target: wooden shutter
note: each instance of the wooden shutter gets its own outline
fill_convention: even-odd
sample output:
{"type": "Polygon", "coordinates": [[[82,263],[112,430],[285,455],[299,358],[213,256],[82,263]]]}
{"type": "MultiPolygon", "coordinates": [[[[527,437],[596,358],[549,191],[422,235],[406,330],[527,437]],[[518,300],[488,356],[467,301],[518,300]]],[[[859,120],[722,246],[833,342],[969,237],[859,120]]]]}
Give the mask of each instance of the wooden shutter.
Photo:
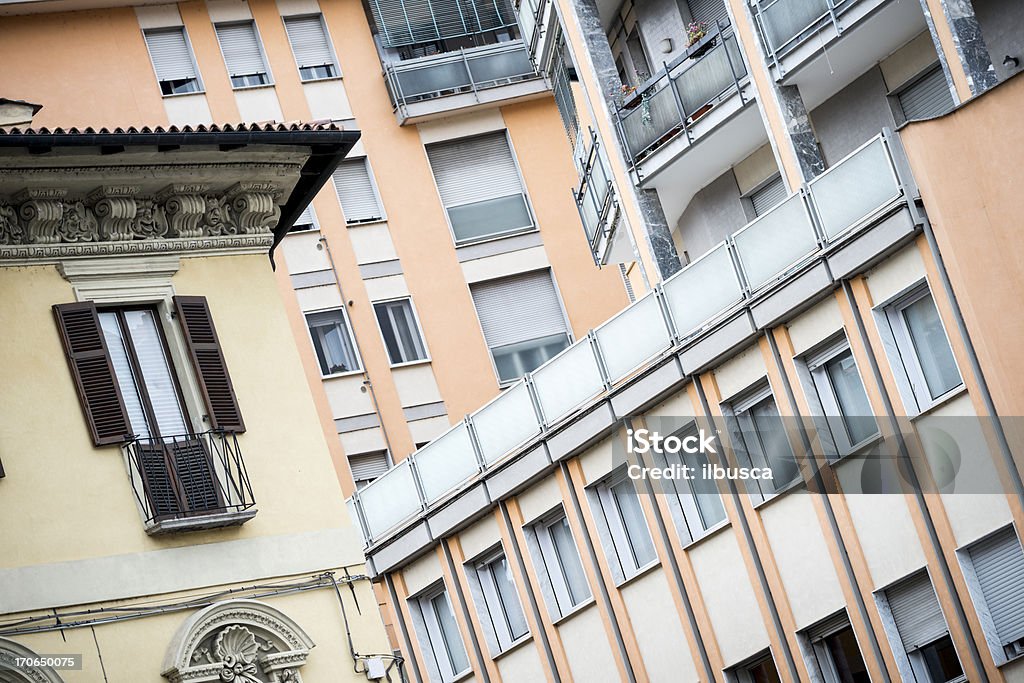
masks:
{"type": "Polygon", "coordinates": [[[212,319],[206,298],[201,296],[174,296],[174,302],[178,319],[184,331],[187,344],[196,374],[206,403],[211,428],[239,432],[245,432],[244,424],[212,319]]]}
{"type": "Polygon", "coordinates": [[[886,590],[886,596],[904,648],[908,653],[934,642],[949,632],[927,572],[923,571],[918,574],[886,590]]]}
{"type": "Polygon", "coordinates": [[[190,49],[186,41],[183,27],[144,32],[145,37],[155,70],[159,81],[168,81],[197,78],[190,49]]]}
{"type": "Polygon", "coordinates": [[[750,198],[753,205],[755,216],[760,216],[772,209],[787,197],[786,187],[781,175],[778,175],[762,187],[751,194],[750,198]]]}
{"type": "Polygon", "coordinates": [[[91,302],[69,303],[53,306],[58,328],[72,375],[94,443],[98,446],[121,443],[130,438],[132,430],[99,321],[95,305],[91,302]]]}
{"type": "Polygon", "coordinates": [[[313,16],[291,17],[285,17],[285,27],[299,68],[313,67],[327,65],[335,65],[330,44],[320,15],[313,16]]]}
{"type": "Polygon", "coordinates": [[[230,76],[242,76],[258,74],[265,74],[267,70],[263,58],[253,22],[247,22],[238,24],[217,25],[215,29],[230,76]]]}
{"type": "Polygon", "coordinates": [[[523,189],[505,131],[455,141],[433,144],[427,147],[428,155],[442,201],[445,207],[463,205],[523,193],[523,189]]]}
{"type": "Polygon", "coordinates": [[[992,618],[1001,646],[1024,638],[1024,552],[1013,528],[1009,527],[975,544],[968,552],[986,605],[992,618]]]}
{"type": "Polygon", "coordinates": [[[906,120],[914,120],[931,118],[945,113],[953,109],[955,104],[943,71],[940,65],[897,95],[906,120]]]}
{"type": "Polygon", "coordinates": [[[549,270],[542,270],[471,285],[471,291],[487,344],[492,348],[566,332],[565,319],[549,270]]]}
{"type": "Polygon", "coordinates": [[[346,223],[350,224],[383,219],[383,211],[378,200],[370,175],[367,161],[364,157],[342,161],[333,175],[336,191],[344,213],[346,223]]]}

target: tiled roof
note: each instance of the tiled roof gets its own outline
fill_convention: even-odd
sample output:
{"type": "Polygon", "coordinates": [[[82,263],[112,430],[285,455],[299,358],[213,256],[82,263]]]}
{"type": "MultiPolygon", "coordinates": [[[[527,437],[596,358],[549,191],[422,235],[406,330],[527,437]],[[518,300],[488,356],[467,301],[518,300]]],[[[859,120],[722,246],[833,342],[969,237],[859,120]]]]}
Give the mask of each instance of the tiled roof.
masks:
{"type": "Polygon", "coordinates": [[[237,132],[295,132],[340,131],[347,130],[329,119],[307,122],[219,124],[188,126],[150,127],[146,126],[138,127],[95,128],[91,127],[79,128],[75,127],[63,128],[30,127],[24,128],[13,127],[0,129],[0,135],[38,135],[42,136],[79,135],[130,135],[199,133],[212,134],[237,132]]]}

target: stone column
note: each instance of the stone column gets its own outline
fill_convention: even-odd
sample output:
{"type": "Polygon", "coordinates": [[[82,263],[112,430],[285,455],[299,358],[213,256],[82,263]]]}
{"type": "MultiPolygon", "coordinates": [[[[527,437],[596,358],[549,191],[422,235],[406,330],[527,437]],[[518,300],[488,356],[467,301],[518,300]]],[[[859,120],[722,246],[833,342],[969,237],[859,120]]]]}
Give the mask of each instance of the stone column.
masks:
{"type": "Polygon", "coordinates": [[[936,21],[940,19],[937,15],[936,7],[940,6],[946,23],[950,30],[955,49],[972,95],[977,96],[998,83],[998,78],[987,47],[971,0],[920,0],[923,11],[938,54],[943,58],[945,57],[935,26],[936,21]]]}

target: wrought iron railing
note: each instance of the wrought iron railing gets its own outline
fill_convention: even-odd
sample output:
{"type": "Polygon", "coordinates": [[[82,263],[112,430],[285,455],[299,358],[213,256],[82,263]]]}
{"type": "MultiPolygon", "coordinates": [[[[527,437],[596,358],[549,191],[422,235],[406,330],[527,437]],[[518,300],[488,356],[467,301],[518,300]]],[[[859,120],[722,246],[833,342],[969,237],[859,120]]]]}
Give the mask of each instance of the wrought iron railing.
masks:
{"type": "Polygon", "coordinates": [[[754,7],[758,26],[770,62],[775,63],[794,49],[806,39],[828,25],[833,25],[837,33],[841,33],[844,28],[840,20],[841,15],[858,1],[856,0],[758,0],[754,7]]]}
{"type": "MultiPolygon", "coordinates": [[[[255,503],[251,486],[236,436],[233,432],[209,431],[200,433],[156,438],[136,438],[125,445],[133,490],[148,526],[175,520],[194,520],[197,527],[212,526],[204,518],[225,513],[241,513],[251,509],[255,503]]],[[[239,523],[232,519],[224,523],[239,523]]]]}
{"type": "Polygon", "coordinates": [[[385,64],[385,77],[394,106],[403,109],[412,104],[450,95],[470,93],[540,77],[522,40],[516,40],[385,64]]]}
{"type": "Polygon", "coordinates": [[[808,264],[811,260],[906,201],[906,183],[894,161],[890,132],[884,131],[756,220],[747,225],[517,383],[357,493],[349,502],[367,542],[379,541],[397,527],[444,500],[536,439],[643,369],[654,364],[808,264]]]}
{"type": "Polygon", "coordinates": [[[744,97],[741,82],[746,79],[747,73],[735,35],[728,28],[728,24],[720,24],[713,27],[699,43],[688,49],[687,53],[664,65],[661,73],[638,88],[636,94],[616,110],[616,123],[623,144],[635,164],[680,134],[684,134],[691,143],[695,140],[694,125],[721,100],[733,92],[738,93],[742,103],[744,97]]]}

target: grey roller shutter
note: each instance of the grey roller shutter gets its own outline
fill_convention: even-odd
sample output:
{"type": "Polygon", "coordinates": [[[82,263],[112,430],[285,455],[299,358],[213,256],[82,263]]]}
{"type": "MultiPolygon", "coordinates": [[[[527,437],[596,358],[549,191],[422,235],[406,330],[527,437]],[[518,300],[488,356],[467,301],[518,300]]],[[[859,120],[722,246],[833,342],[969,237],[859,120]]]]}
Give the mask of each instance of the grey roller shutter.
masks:
{"type": "Polygon", "coordinates": [[[353,479],[358,483],[372,481],[388,471],[389,465],[386,451],[381,451],[366,454],[350,455],[348,459],[353,479]]]}
{"type": "Polygon", "coordinates": [[[948,633],[948,629],[927,572],[922,572],[886,590],[886,596],[903,645],[908,653],[931,643],[948,633]]]}
{"type": "Polygon", "coordinates": [[[382,44],[386,47],[397,47],[419,43],[425,43],[498,29],[516,24],[516,17],[508,0],[433,0],[426,2],[415,0],[368,0],[382,44]]]}
{"type": "Polygon", "coordinates": [[[230,76],[240,76],[258,74],[263,74],[267,72],[259,42],[252,22],[238,24],[220,25],[215,26],[218,39],[230,76]]]}
{"type": "Polygon", "coordinates": [[[898,95],[898,99],[906,120],[926,119],[941,115],[953,109],[955,105],[943,71],[941,67],[936,68],[911,85],[898,95]]]}
{"type": "Polygon", "coordinates": [[[366,158],[358,158],[343,161],[333,175],[335,186],[346,220],[348,224],[379,220],[383,219],[383,212],[372,183],[366,158]]]}
{"type": "Polygon", "coordinates": [[[298,218],[294,222],[295,225],[314,225],[314,222],[312,205],[307,205],[298,218]]]}
{"type": "Polygon", "coordinates": [[[567,332],[564,316],[549,270],[542,270],[471,285],[472,295],[488,346],[492,348],[567,332]]]}
{"type": "Polygon", "coordinates": [[[159,81],[170,81],[196,78],[196,73],[191,53],[182,27],[145,32],[145,38],[157,76],[159,81]]]}
{"type": "Polygon", "coordinates": [[[430,145],[427,149],[430,162],[443,204],[449,207],[519,194],[523,191],[513,156],[504,131],[472,138],[430,145]]]}
{"type": "Polygon", "coordinates": [[[297,63],[300,68],[320,66],[329,64],[333,65],[334,61],[330,43],[320,15],[298,17],[286,17],[284,21],[289,40],[297,63]]]}
{"type": "Polygon", "coordinates": [[[1001,644],[1005,645],[1024,638],[1024,552],[1014,530],[1010,527],[979,542],[968,551],[987,606],[995,626],[1001,644]]]}
{"type": "Polygon", "coordinates": [[[750,195],[750,199],[753,205],[755,216],[760,216],[767,212],[785,199],[787,195],[786,187],[781,175],[774,178],[761,188],[757,190],[750,195]]]}
{"type": "Polygon", "coordinates": [[[840,611],[834,615],[823,620],[807,630],[807,636],[810,641],[815,642],[850,627],[850,621],[845,611],[840,611]]]}
{"type": "Polygon", "coordinates": [[[720,22],[724,25],[729,23],[728,13],[724,0],[686,0],[694,22],[705,22],[709,28],[720,22]]]}

